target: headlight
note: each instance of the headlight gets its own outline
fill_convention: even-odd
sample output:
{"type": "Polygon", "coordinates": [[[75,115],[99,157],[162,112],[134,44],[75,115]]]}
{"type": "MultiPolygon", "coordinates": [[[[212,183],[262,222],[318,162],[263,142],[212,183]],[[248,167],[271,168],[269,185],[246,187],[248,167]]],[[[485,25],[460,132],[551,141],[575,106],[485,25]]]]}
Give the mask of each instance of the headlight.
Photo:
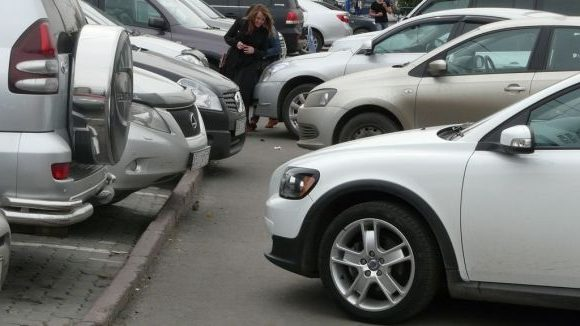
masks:
{"type": "Polygon", "coordinates": [[[217,95],[207,87],[195,80],[184,78],[176,82],[183,87],[190,89],[196,98],[196,104],[198,108],[203,109],[218,111],[222,111],[222,107],[219,99],[217,95]]]}
{"type": "Polygon", "coordinates": [[[277,72],[288,67],[290,65],[288,62],[282,61],[280,62],[276,62],[268,66],[264,71],[261,76],[260,81],[265,81],[271,78],[272,75],[277,72]]]}
{"type": "Polygon", "coordinates": [[[135,102],[132,102],[131,107],[131,116],[130,121],[148,128],[168,133],[172,133],[170,129],[164,120],[158,112],[153,108],[143,104],[135,102]]]}
{"type": "Polygon", "coordinates": [[[337,91],[336,89],[319,89],[309,93],[306,99],[305,106],[308,107],[325,107],[335,95],[337,91]]]}
{"type": "Polygon", "coordinates": [[[280,182],[280,186],[279,193],[280,197],[288,199],[300,199],[306,196],[314,187],[319,179],[319,172],[315,170],[303,168],[289,167],[284,173],[280,182]]]}
{"type": "Polygon", "coordinates": [[[177,56],[176,55],[176,59],[193,64],[201,66],[205,66],[201,60],[195,56],[191,54],[182,54],[177,56]]]}

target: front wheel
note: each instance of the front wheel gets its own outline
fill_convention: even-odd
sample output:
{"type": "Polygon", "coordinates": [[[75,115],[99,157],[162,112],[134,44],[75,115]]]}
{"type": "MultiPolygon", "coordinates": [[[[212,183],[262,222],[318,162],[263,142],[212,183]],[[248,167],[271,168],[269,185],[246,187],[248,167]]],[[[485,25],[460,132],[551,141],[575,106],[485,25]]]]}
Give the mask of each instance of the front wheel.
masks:
{"type": "Polygon", "coordinates": [[[382,114],[374,112],[365,112],[350,118],[342,128],[339,134],[338,142],[342,142],[393,132],[399,130],[399,127],[389,118],[382,114]]]}
{"type": "Polygon", "coordinates": [[[293,137],[298,138],[299,134],[297,119],[298,111],[304,104],[309,91],[313,89],[317,85],[312,83],[305,83],[307,84],[302,84],[295,87],[287,94],[284,100],[282,110],[282,118],[287,129],[291,133],[293,137]]]}
{"type": "Polygon", "coordinates": [[[319,255],[319,268],[322,282],[341,307],[357,319],[375,323],[390,323],[399,322],[409,318],[423,310],[431,301],[437,290],[441,275],[441,265],[438,250],[431,232],[426,228],[414,212],[404,206],[388,202],[366,202],[351,207],[337,216],[323,235],[319,255]]]}

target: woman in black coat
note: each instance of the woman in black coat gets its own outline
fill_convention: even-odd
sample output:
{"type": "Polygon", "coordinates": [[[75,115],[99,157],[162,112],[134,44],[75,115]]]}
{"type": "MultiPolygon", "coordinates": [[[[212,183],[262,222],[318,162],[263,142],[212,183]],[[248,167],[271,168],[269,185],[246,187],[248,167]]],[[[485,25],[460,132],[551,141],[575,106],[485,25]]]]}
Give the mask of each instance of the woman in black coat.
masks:
{"type": "MultiPolygon", "coordinates": [[[[224,37],[227,44],[231,46],[228,52],[225,65],[223,68],[223,74],[232,80],[239,86],[243,101],[246,108],[246,116],[248,119],[249,109],[252,104],[253,92],[260,75],[260,69],[266,59],[266,53],[270,36],[272,35],[273,23],[272,17],[268,9],[264,5],[258,4],[252,7],[246,17],[237,20],[228,31],[224,37]]],[[[249,130],[255,130],[256,124],[257,123],[247,120],[249,130]]]]}

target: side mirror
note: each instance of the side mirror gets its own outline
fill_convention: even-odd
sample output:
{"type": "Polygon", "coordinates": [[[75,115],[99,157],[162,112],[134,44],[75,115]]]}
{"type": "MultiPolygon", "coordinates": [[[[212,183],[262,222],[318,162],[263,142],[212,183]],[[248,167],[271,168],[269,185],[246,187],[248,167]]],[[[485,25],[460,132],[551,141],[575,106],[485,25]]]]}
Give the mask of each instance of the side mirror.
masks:
{"type": "Polygon", "coordinates": [[[440,59],[430,62],[428,65],[428,71],[431,76],[436,77],[443,75],[447,70],[447,63],[444,59],[440,59]]]}
{"type": "Polygon", "coordinates": [[[500,141],[501,146],[506,153],[515,154],[528,154],[534,152],[532,132],[527,125],[518,125],[506,129],[501,132],[500,141]]]}
{"type": "Polygon", "coordinates": [[[365,54],[366,55],[371,55],[373,52],[373,47],[372,40],[369,39],[364,41],[361,47],[361,52],[365,54]]]}
{"type": "Polygon", "coordinates": [[[167,27],[166,20],[160,17],[149,17],[148,22],[148,26],[154,28],[162,30],[165,30],[167,27]]]}

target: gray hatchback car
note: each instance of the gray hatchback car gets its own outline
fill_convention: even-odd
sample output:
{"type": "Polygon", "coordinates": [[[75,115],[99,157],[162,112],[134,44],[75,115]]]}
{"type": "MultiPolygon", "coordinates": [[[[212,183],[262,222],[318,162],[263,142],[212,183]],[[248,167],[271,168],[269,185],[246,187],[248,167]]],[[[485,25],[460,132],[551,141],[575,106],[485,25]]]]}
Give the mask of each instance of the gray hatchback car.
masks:
{"type": "Polygon", "coordinates": [[[34,225],[67,225],[81,221],[92,214],[91,199],[110,200],[113,193],[108,183],[112,178],[103,165],[116,163],[123,152],[128,134],[128,116],[132,93],[132,64],[131,47],[127,33],[121,27],[84,26],[84,19],[77,0],[21,0],[2,3],[4,11],[19,15],[6,15],[0,22],[0,66],[5,77],[0,79],[0,165],[3,172],[0,178],[0,210],[10,222],[34,225]]]}
{"type": "Polygon", "coordinates": [[[193,11],[179,0],[88,0],[88,2],[113,16],[122,23],[135,29],[145,34],[150,34],[181,43],[192,48],[198,49],[206,55],[212,67],[217,67],[222,54],[226,52],[229,47],[224,40],[225,31],[208,25],[193,11]]]}

